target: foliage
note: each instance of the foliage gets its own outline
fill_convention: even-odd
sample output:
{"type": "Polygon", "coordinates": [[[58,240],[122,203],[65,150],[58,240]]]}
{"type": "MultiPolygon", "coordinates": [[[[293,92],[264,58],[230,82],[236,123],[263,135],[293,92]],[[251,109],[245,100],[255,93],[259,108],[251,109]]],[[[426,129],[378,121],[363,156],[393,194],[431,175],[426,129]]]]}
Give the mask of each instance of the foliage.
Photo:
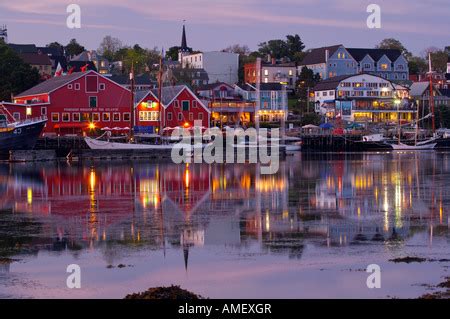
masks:
{"type": "Polygon", "coordinates": [[[233,45],[231,45],[221,51],[225,52],[234,53],[241,55],[245,55],[248,56],[251,52],[248,46],[247,45],[243,45],[235,44],[233,45]]]}
{"type": "Polygon", "coordinates": [[[304,126],[310,124],[315,125],[319,125],[321,122],[321,116],[315,113],[304,113],[301,120],[301,126],[304,126]]]}
{"type": "Polygon", "coordinates": [[[387,38],[383,40],[376,46],[376,48],[381,49],[396,49],[401,51],[404,56],[408,59],[412,57],[412,56],[411,52],[407,50],[404,46],[399,40],[392,38],[387,38]]]}
{"type": "Polygon", "coordinates": [[[266,42],[260,43],[258,53],[264,56],[270,55],[272,57],[277,59],[286,58],[294,62],[300,62],[302,57],[301,53],[304,51],[305,46],[298,34],[293,35],[287,35],[285,40],[277,39],[266,42]]]}
{"type": "Polygon", "coordinates": [[[421,74],[422,74],[428,71],[428,64],[426,60],[420,57],[414,56],[412,56],[409,60],[408,65],[410,74],[414,75],[421,74]]]}
{"type": "Polygon", "coordinates": [[[76,56],[80,54],[85,51],[85,48],[81,45],[78,43],[76,39],[72,39],[66,46],[65,49],[67,55],[71,57],[76,56]]]}
{"type": "Polygon", "coordinates": [[[437,111],[435,115],[436,126],[438,127],[445,128],[450,128],[450,109],[448,106],[444,105],[441,105],[437,107],[437,111]]]}
{"type": "Polygon", "coordinates": [[[99,48],[98,49],[98,53],[111,62],[114,61],[115,55],[117,52],[123,48],[123,45],[121,40],[117,38],[108,35],[104,37],[104,38],[100,44],[99,48]]]}
{"type": "Polygon", "coordinates": [[[11,101],[11,94],[16,95],[38,84],[40,80],[40,76],[38,71],[27,64],[11,49],[0,39],[0,74],[3,74],[0,78],[0,101],[11,101]]]}

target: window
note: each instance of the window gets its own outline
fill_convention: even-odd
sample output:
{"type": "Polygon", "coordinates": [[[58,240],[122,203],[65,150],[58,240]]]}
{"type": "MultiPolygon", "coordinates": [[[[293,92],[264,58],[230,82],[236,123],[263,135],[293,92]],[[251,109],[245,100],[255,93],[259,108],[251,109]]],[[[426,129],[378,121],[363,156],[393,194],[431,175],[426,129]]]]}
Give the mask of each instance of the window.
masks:
{"type": "Polygon", "coordinates": [[[84,122],[90,122],[91,120],[90,113],[82,113],[81,121],[82,120],[84,122]]]}
{"type": "Polygon", "coordinates": [[[170,112],[168,112],[167,117],[167,118],[170,122],[172,119],[172,113],[170,112]]]}
{"type": "Polygon", "coordinates": [[[62,122],[70,122],[70,113],[68,113],[64,112],[63,114],[62,112],[62,122]]]}
{"type": "Polygon", "coordinates": [[[75,90],[80,90],[80,84],[79,83],[75,83],[75,90]]]}
{"type": "Polygon", "coordinates": [[[80,122],[80,113],[74,113],[72,114],[73,122],[80,122]]]}
{"type": "Polygon", "coordinates": [[[268,78],[264,78],[264,83],[268,83],[268,78]]]}
{"type": "Polygon", "coordinates": [[[20,121],[20,119],[21,117],[19,112],[15,112],[14,111],[13,116],[16,121],[20,121]]]}
{"type": "Polygon", "coordinates": [[[177,99],[174,103],[174,107],[177,108],[179,108],[179,102],[177,99]]]}
{"type": "Polygon", "coordinates": [[[189,114],[189,121],[193,121],[194,119],[193,113],[191,111],[189,114]]]}
{"type": "Polygon", "coordinates": [[[99,85],[99,89],[102,91],[106,90],[105,89],[105,85],[106,84],[102,83],[99,85]]]}
{"type": "Polygon", "coordinates": [[[330,96],[334,96],[335,94],[335,92],[334,91],[330,91],[329,94],[330,96]]]}
{"type": "Polygon", "coordinates": [[[269,75],[269,73],[268,69],[265,69],[264,71],[264,75],[267,76],[269,75]]]}
{"type": "Polygon", "coordinates": [[[380,68],[383,70],[387,70],[388,68],[388,64],[384,63],[380,65],[380,68]]]}
{"type": "Polygon", "coordinates": [[[184,114],[180,113],[178,115],[178,120],[181,121],[183,120],[183,115],[184,114]]]}
{"type": "Polygon", "coordinates": [[[52,122],[59,122],[59,113],[52,113],[52,122]]]}
{"type": "MultiPolygon", "coordinates": [[[[192,108],[197,108],[198,107],[198,103],[195,99],[192,103],[192,108]]],[[[224,93],[226,92],[221,92],[221,94],[224,93]]],[[[223,95],[222,97],[224,97],[223,95]]]]}
{"type": "Polygon", "coordinates": [[[85,77],[86,85],[86,93],[97,93],[98,91],[99,86],[98,83],[98,77],[95,75],[90,75],[85,77]]]}
{"type": "Polygon", "coordinates": [[[293,71],[291,70],[289,70],[288,74],[290,75],[288,76],[293,76],[293,71]]]}
{"type": "Polygon", "coordinates": [[[97,98],[96,96],[93,96],[89,97],[89,107],[92,108],[96,108],[97,106],[97,98]]]}
{"type": "Polygon", "coordinates": [[[185,111],[189,111],[190,109],[190,101],[182,101],[182,110],[185,111]]]}
{"type": "Polygon", "coordinates": [[[120,122],[120,113],[113,113],[113,121],[116,122],[120,122]]]}
{"type": "Polygon", "coordinates": [[[199,120],[203,120],[203,113],[198,113],[198,118],[199,120]]]}
{"type": "Polygon", "coordinates": [[[41,107],[41,114],[42,116],[46,116],[47,114],[47,107],[41,107]]]}
{"type": "Polygon", "coordinates": [[[155,111],[140,111],[139,114],[139,119],[141,122],[152,121],[158,121],[159,119],[159,112],[155,111]]]}
{"type": "Polygon", "coordinates": [[[67,88],[70,90],[74,89],[73,88],[73,85],[72,84],[68,84],[67,88]]]}
{"type": "Polygon", "coordinates": [[[93,122],[100,122],[100,113],[92,113],[92,118],[93,122]]]}
{"type": "Polygon", "coordinates": [[[124,113],[123,116],[123,121],[128,122],[132,121],[131,120],[131,114],[129,113],[124,113]]]}
{"type": "Polygon", "coordinates": [[[323,92],[323,95],[324,97],[328,95],[327,92],[323,92]]]}
{"type": "Polygon", "coordinates": [[[110,113],[103,113],[102,116],[102,120],[105,122],[110,122],[111,118],[110,120],[110,113]]]}

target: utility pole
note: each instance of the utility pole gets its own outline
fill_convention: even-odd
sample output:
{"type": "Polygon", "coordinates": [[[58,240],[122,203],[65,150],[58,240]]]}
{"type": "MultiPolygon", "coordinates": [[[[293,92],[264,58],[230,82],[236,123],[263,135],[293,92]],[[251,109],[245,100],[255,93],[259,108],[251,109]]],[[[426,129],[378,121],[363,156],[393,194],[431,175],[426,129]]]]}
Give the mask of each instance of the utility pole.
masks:
{"type": "Polygon", "coordinates": [[[163,117],[163,113],[162,94],[163,74],[163,58],[161,54],[160,61],[160,66],[158,74],[158,97],[159,101],[158,105],[159,109],[159,132],[162,137],[164,126],[163,128],[163,123],[162,121],[163,117]]]}

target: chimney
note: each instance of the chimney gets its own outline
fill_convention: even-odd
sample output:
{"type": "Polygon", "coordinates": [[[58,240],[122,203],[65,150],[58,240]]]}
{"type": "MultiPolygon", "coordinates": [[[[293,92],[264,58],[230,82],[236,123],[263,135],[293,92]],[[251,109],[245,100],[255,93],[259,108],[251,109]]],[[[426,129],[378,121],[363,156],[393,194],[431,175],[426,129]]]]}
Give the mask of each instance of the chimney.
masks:
{"type": "Polygon", "coordinates": [[[325,61],[327,64],[329,57],[329,51],[327,48],[325,51],[325,61]]]}
{"type": "Polygon", "coordinates": [[[274,58],[271,59],[271,64],[274,65],[276,64],[276,59],[274,58]]]}

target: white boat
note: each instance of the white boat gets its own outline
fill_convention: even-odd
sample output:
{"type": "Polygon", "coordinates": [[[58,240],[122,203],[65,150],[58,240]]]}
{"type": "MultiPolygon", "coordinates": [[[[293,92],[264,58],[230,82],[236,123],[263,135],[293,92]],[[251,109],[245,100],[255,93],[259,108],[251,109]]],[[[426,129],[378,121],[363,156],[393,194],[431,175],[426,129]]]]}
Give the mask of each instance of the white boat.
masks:
{"type": "Polygon", "coordinates": [[[408,145],[401,143],[397,144],[391,144],[392,148],[395,150],[406,150],[410,151],[417,150],[433,150],[437,144],[438,143],[434,143],[422,145],[408,145]]]}
{"type": "Polygon", "coordinates": [[[127,143],[113,142],[95,139],[89,137],[85,137],[85,141],[89,148],[93,150],[171,150],[175,148],[188,150],[189,151],[199,148],[203,148],[207,145],[203,144],[194,144],[194,145],[178,143],[174,144],[161,145],[139,144],[127,143]]]}

